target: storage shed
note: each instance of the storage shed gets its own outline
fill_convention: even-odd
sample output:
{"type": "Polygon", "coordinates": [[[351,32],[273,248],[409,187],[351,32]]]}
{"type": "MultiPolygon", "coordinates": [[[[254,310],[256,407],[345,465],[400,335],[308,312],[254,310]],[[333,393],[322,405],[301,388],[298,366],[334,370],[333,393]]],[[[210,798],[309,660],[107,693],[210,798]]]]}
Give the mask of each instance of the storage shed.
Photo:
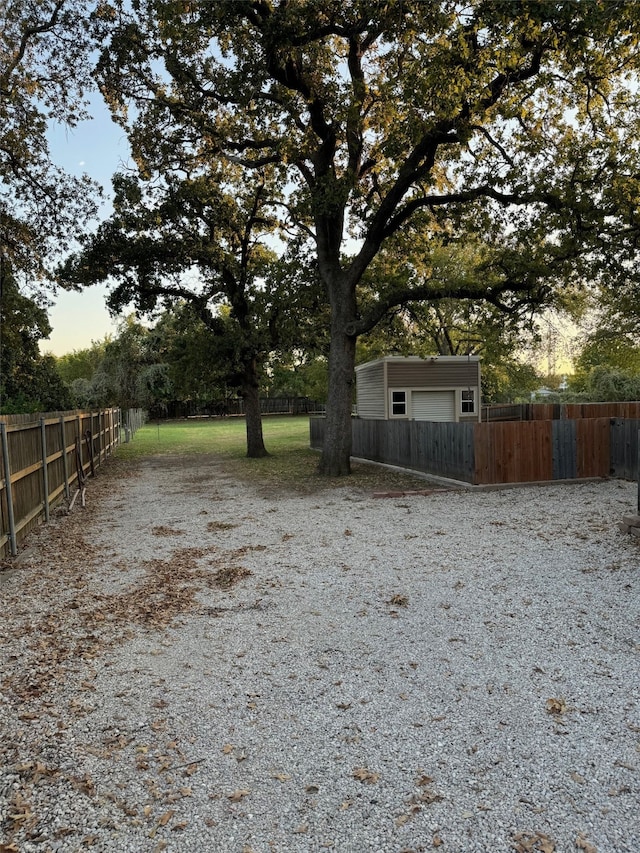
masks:
{"type": "Polygon", "coordinates": [[[436,356],[424,358],[388,356],[356,367],[357,416],[366,419],[396,419],[438,421],[479,421],[481,417],[480,398],[480,361],[478,356],[436,356]]]}

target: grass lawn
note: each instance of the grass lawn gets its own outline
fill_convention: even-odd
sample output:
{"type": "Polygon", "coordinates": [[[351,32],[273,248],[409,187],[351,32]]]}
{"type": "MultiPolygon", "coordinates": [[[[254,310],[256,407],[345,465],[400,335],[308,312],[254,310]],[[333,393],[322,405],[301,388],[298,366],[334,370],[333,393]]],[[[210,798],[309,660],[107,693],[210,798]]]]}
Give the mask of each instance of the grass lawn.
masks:
{"type": "Polygon", "coordinates": [[[413,489],[426,487],[424,479],[388,470],[379,466],[353,463],[351,477],[332,480],[317,475],[319,454],[309,448],[309,416],[274,416],[263,418],[263,429],[265,445],[270,455],[262,459],[247,459],[246,454],[246,429],[244,418],[202,419],[150,422],[137,431],[130,442],[119,447],[116,457],[125,461],[132,461],[154,455],[171,455],[204,454],[222,457],[237,477],[267,490],[285,489],[308,493],[331,487],[350,486],[368,491],[380,489],[413,489]]]}

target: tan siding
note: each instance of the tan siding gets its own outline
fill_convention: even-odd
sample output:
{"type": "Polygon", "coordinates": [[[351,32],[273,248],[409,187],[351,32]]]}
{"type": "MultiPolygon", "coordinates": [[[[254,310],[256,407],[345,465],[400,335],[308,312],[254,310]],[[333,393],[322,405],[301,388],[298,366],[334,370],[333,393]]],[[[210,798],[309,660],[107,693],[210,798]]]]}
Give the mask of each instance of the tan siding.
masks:
{"type": "Polygon", "coordinates": [[[415,362],[417,363],[389,362],[387,366],[389,387],[434,388],[469,387],[475,387],[479,385],[479,362],[475,361],[470,362],[454,363],[441,362],[437,361],[415,362]]]}
{"type": "Polygon", "coordinates": [[[379,419],[385,419],[384,363],[378,362],[357,371],[356,396],[358,416],[362,418],[379,419]]]}

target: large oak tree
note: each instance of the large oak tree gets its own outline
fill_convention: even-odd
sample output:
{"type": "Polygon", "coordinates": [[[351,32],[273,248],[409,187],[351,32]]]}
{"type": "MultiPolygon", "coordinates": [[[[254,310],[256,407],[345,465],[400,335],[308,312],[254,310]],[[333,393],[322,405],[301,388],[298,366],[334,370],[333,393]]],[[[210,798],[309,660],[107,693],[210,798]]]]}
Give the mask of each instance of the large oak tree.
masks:
{"type": "Polygon", "coordinates": [[[60,280],[73,284],[111,283],[108,305],[115,312],[132,303],[140,314],[152,315],[159,309],[189,307],[192,316],[204,326],[208,335],[207,349],[215,362],[210,365],[211,377],[222,374],[244,400],[248,457],[257,458],[267,455],[263,437],[260,394],[268,354],[284,346],[289,349],[303,342],[302,324],[295,321],[294,313],[298,300],[287,265],[264,242],[275,225],[268,206],[274,192],[266,169],[254,180],[242,182],[239,177],[229,188],[230,170],[202,169],[193,177],[180,176],[179,171],[167,170],[153,182],[119,174],[114,177],[114,212],[85,243],[83,251],[68,258],[59,271],[60,280]]]}
{"type": "MultiPolygon", "coordinates": [[[[441,241],[473,230],[495,249],[494,264],[484,283],[482,299],[505,309],[528,299],[544,305],[558,287],[577,286],[604,273],[613,278],[635,254],[638,147],[637,69],[640,34],[640,7],[624,0],[574,2],[409,0],[133,0],[113,5],[113,24],[98,67],[101,85],[117,119],[128,129],[140,168],[151,173],[183,159],[233,163],[249,177],[268,165],[281,170],[285,197],[281,209],[288,224],[310,240],[331,311],[330,375],[326,435],[320,471],[337,476],[349,472],[352,388],[356,340],[394,306],[430,296],[429,279],[381,287],[376,301],[361,302],[361,281],[388,239],[400,233],[410,238],[413,229],[441,241]]],[[[445,295],[452,297],[469,296],[462,286],[445,295]]]]}

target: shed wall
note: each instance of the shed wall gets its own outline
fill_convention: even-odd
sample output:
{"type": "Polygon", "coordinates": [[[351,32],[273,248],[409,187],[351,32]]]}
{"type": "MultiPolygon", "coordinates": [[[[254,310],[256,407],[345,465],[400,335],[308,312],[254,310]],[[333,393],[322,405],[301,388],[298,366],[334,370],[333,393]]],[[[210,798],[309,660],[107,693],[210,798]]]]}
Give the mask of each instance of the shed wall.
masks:
{"type": "Polygon", "coordinates": [[[387,382],[389,388],[398,387],[427,388],[434,389],[441,388],[446,389],[469,386],[473,388],[479,386],[479,361],[446,362],[437,360],[432,361],[428,360],[424,361],[397,362],[391,361],[387,363],[387,382]]]}
{"type": "Polygon", "coordinates": [[[385,397],[386,393],[384,378],[384,363],[378,362],[370,365],[366,365],[357,371],[356,393],[357,409],[359,417],[371,419],[384,419],[386,415],[385,397]]]}

